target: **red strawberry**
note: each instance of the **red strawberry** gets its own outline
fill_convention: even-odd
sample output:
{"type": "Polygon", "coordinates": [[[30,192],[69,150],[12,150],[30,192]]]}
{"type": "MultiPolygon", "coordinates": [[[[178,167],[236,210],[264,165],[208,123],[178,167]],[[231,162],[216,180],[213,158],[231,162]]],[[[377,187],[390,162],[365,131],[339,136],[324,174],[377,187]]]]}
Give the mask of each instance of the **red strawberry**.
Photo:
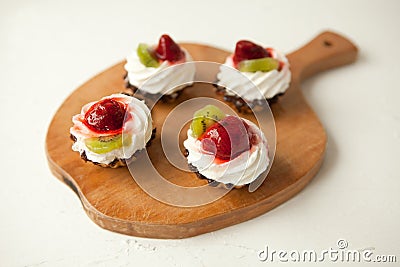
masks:
{"type": "Polygon", "coordinates": [[[183,52],[180,48],[173,40],[169,35],[164,34],[160,37],[158,45],[156,49],[155,50],[156,57],[161,60],[167,60],[171,62],[175,62],[178,61],[184,57],[184,53],[183,52]]]}
{"type": "Polygon", "coordinates": [[[124,104],[112,99],[104,99],[92,105],[85,115],[84,120],[85,125],[90,129],[99,133],[112,132],[118,131],[122,129],[126,109],[124,104]]]}
{"type": "Polygon", "coordinates": [[[251,143],[250,137],[248,131],[249,127],[248,124],[241,119],[237,117],[233,116],[228,116],[223,119],[210,127],[207,130],[199,139],[202,143],[202,149],[206,152],[215,155],[217,159],[226,160],[230,160],[238,156],[242,153],[250,149],[251,143]]]}
{"type": "Polygon", "coordinates": [[[256,59],[261,58],[267,57],[271,57],[270,53],[264,48],[252,42],[245,40],[241,40],[236,43],[236,46],[233,58],[234,64],[236,65],[240,62],[244,60],[256,59]]]}

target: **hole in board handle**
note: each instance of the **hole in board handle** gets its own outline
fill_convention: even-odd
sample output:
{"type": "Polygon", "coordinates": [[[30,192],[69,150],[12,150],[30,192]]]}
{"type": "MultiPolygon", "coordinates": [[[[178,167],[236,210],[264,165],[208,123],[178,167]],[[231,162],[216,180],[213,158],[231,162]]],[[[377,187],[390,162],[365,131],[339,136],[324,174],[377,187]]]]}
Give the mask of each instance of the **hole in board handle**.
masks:
{"type": "Polygon", "coordinates": [[[333,45],[332,42],[328,41],[329,40],[324,40],[323,45],[327,47],[329,47],[333,45]]]}

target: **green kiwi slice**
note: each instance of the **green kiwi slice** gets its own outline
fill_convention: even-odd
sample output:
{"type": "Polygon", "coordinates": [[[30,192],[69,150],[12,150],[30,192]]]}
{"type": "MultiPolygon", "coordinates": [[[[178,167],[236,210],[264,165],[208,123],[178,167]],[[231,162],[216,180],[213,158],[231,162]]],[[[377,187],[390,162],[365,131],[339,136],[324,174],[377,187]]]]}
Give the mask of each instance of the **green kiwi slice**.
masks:
{"type": "Polygon", "coordinates": [[[266,72],[274,70],[279,68],[279,61],[276,59],[270,57],[267,57],[263,58],[248,60],[244,60],[239,63],[238,66],[239,71],[244,72],[254,72],[259,71],[266,72]]]}
{"type": "Polygon", "coordinates": [[[203,108],[195,112],[193,118],[191,125],[192,135],[196,138],[200,137],[207,129],[208,128],[216,122],[223,119],[225,115],[219,108],[213,105],[208,105],[203,108]]]}
{"type": "Polygon", "coordinates": [[[132,142],[132,136],[130,135],[124,135],[124,138],[122,138],[122,134],[117,134],[119,135],[108,136],[89,138],[84,140],[86,147],[91,151],[98,154],[104,154],[112,151],[113,150],[121,148],[123,146],[129,146],[132,142]]]}
{"type": "Polygon", "coordinates": [[[141,43],[138,46],[137,50],[137,54],[141,63],[147,67],[153,67],[155,68],[159,66],[160,65],[158,61],[151,53],[147,44],[141,43]]]}

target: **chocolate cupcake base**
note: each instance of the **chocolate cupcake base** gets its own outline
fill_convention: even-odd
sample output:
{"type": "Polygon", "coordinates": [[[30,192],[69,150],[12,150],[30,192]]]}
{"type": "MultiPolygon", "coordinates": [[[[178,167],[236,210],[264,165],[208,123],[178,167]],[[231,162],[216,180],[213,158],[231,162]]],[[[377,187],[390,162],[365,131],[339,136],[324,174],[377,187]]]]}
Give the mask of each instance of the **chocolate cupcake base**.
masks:
{"type": "MultiPolygon", "coordinates": [[[[235,185],[230,183],[226,184],[208,178],[201,174],[200,173],[196,167],[191,164],[188,164],[189,169],[196,174],[196,176],[200,179],[206,180],[210,186],[215,187],[223,186],[225,189],[230,189],[234,188],[238,189],[243,187],[246,185],[235,185]]],[[[185,156],[186,157],[187,157],[189,153],[186,149],[184,154],[185,156]]]]}
{"type": "Polygon", "coordinates": [[[228,95],[226,92],[226,88],[222,86],[215,84],[214,85],[215,89],[216,87],[216,93],[224,96],[224,100],[232,105],[240,113],[248,114],[252,113],[254,109],[260,107],[262,108],[265,103],[265,100],[267,101],[269,105],[270,105],[277,102],[279,97],[283,95],[285,93],[281,93],[276,95],[272,98],[268,99],[262,100],[247,101],[240,97],[236,95],[228,95]]]}
{"type": "Polygon", "coordinates": [[[143,91],[139,88],[130,84],[125,75],[125,84],[126,90],[127,91],[123,92],[131,96],[135,94],[147,99],[154,101],[160,100],[165,103],[171,103],[175,101],[182,93],[185,88],[190,87],[193,85],[188,85],[185,87],[169,95],[159,94],[151,94],[143,91]]]}

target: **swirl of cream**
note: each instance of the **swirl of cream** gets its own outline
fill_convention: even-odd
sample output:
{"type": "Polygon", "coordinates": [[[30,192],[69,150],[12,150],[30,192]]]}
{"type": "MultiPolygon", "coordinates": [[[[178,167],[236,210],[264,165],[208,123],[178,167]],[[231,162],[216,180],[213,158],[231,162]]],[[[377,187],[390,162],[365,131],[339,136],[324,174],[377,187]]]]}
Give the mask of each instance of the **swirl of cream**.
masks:
{"type": "Polygon", "coordinates": [[[255,72],[233,72],[232,69],[226,67],[226,66],[234,68],[234,64],[232,59],[233,55],[230,55],[226,60],[223,66],[220,67],[220,72],[217,74],[218,84],[222,86],[226,87],[226,95],[238,95],[248,101],[259,100],[263,98],[270,99],[278,94],[283,93],[288,89],[291,79],[291,74],[288,59],[281,53],[274,49],[269,49],[269,50],[273,57],[283,63],[281,70],[274,70],[266,72],[259,71],[255,72]]]}
{"type": "Polygon", "coordinates": [[[181,48],[185,55],[180,61],[172,63],[166,60],[161,63],[157,68],[151,67],[147,67],[141,63],[137,54],[136,50],[127,57],[127,62],[124,67],[127,72],[127,78],[129,83],[143,91],[152,94],[157,94],[170,95],[184,88],[193,84],[195,72],[195,64],[182,64],[184,63],[193,61],[192,57],[185,49],[181,48]],[[171,66],[176,66],[173,68],[167,68],[171,66]]]}
{"type": "Polygon", "coordinates": [[[245,120],[249,126],[251,131],[257,134],[261,138],[257,144],[251,146],[250,150],[244,152],[230,161],[221,163],[216,162],[214,155],[205,154],[201,148],[201,141],[200,141],[192,136],[192,131],[189,129],[187,133],[188,137],[183,144],[188,151],[188,163],[196,167],[200,174],[201,174],[207,178],[226,184],[241,185],[248,184],[255,180],[261,174],[267,169],[270,161],[268,155],[268,146],[266,138],[260,129],[253,123],[247,120],[245,120]]]}
{"type": "Polygon", "coordinates": [[[91,130],[83,123],[85,114],[96,101],[87,104],[82,107],[80,114],[75,115],[72,119],[74,125],[70,128],[70,132],[76,139],[72,147],[73,150],[79,152],[81,155],[84,151],[87,158],[94,162],[108,164],[112,162],[115,158],[122,159],[128,159],[137,151],[145,148],[146,144],[151,138],[153,128],[151,114],[149,109],[144,102],[133,97],[122,94],[115,94],[101,98],[101,100],[111,98],[127,105],[127,111],[131,115],[129,119],[124,122],[122,133],[124,139],[124,143],[130,143],[130,145],[119,148],[106,153],[100,154],[93,152],[86,147],[85,139],[89,138],[105,136],[110,136],[110,134],[99,134],[91,130]],[[131,138],[131,142],[127,142],[125,138],[131,138]]]}

